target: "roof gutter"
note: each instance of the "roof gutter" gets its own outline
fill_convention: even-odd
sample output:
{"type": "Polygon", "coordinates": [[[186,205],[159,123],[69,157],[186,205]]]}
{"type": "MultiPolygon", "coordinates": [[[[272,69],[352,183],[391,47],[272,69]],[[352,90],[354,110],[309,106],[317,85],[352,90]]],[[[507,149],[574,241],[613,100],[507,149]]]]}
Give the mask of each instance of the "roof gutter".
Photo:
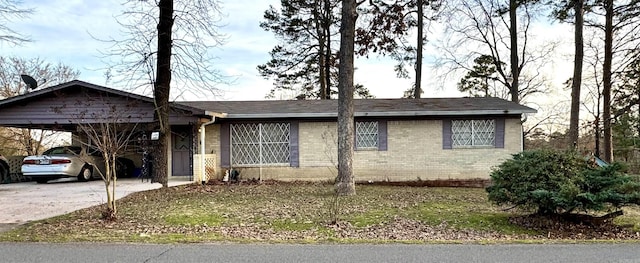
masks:
{"type": "MultiPolygon", "coordinates": [[[[423,116],[456,116],[465,115],[469,116],[478,115],[516,115],[526,113],[536,113],[537,111],[532,109],[530,110],[525,109],[521,110],[477,110],[455,111],[405,111],[383,112],[355,112],[354,117],[400,117],[423,116]]],[[[243,119],[276,118],[316,118],[329,117],[334,118],[338,116],[337,112],[323,112],[319,113],[261,113],[239,114],[225,114],[224,118],[243,119]]]]}

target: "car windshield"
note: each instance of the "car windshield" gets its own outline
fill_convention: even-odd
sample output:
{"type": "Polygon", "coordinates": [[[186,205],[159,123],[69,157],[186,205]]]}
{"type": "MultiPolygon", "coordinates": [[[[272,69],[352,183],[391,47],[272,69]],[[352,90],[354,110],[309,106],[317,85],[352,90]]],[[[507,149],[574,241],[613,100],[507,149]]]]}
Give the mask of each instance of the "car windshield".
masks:
{"type": "Polygon", "coordinates": [[[44,152],[43,155],[80,155],[81,151],[81,147],[55,147],[57,148],[52,148],[44,152]]]}

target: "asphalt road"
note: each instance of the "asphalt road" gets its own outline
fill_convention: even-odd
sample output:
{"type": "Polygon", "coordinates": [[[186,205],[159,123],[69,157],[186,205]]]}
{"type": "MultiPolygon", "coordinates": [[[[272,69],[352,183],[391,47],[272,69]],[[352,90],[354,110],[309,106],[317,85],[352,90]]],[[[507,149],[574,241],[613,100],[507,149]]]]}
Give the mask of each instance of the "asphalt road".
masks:
{"type": "Polygon", "coordinates": [[[26,243],[0,243],[0,262],[147,262],[151,263],[164,262],[369,262],[576,262],[640,262],[640,246],[635,244],[598,244],[578,245],[572,244],[530,245],[377,245],[281,245],[259,244],[190,244],[168,245],[79,243],[64,244],[26,243]]]}

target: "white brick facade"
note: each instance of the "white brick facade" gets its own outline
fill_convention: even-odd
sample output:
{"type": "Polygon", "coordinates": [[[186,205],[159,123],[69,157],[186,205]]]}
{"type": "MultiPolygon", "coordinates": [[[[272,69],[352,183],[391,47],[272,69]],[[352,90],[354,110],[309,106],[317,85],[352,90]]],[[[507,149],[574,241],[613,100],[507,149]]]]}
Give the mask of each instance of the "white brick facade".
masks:
{"type": "MultiPolygon", "coordinates": [[[[485,148],[443,149],[443,120],[400,120],[387,122],[387,139],[388,149],[384,151],[373,150],[355,151],[353,163],[355,179],[359,181],[405,181],[447,179],[488,179],[491,169],[522,149],[522,133],[520,120],[515,118],[505,119],[505,129],[504,148],[485,148]]],[[[243,179],[256,178],[282,180],[331,181],[337,176],[337,131],[335,122],[301,122],[299,124],[299,167],[279,167],[247,168],[239,167],[243,179]]],[[[217,164],[221,164],[220,157],[220,125],[216,124],[207,127],[206,136],[206,144],[207,154],[214,154],[218,157],[217,164]]],[[[217,166],[218,178],[222,177],[225,169],[217,166]]]]}

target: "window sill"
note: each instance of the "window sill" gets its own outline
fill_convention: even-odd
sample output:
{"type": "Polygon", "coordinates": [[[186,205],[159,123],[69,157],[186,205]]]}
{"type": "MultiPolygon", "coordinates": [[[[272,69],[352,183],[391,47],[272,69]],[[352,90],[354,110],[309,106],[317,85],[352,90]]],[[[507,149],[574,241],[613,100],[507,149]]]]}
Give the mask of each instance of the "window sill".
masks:
{"type": "Polygon", "coordinates": [[[357,151],[378,151],[378,150],[377,146],[376,148],[359,148],[353,150],[357,151]]]}
{"type": "Polygon", "coordinates": [[[456,149],[495,149],[496,147],[492,145],[488,146],[454,146],[451,148],[456,149]]]}
{"type": "Polygon", "coordinates": [[[231,167],[238,168],[247,168],[272,167],[290,167],[291,164],[287,163],[279,163],[275,164],[239,164],[231,165],[231,167]]]}

